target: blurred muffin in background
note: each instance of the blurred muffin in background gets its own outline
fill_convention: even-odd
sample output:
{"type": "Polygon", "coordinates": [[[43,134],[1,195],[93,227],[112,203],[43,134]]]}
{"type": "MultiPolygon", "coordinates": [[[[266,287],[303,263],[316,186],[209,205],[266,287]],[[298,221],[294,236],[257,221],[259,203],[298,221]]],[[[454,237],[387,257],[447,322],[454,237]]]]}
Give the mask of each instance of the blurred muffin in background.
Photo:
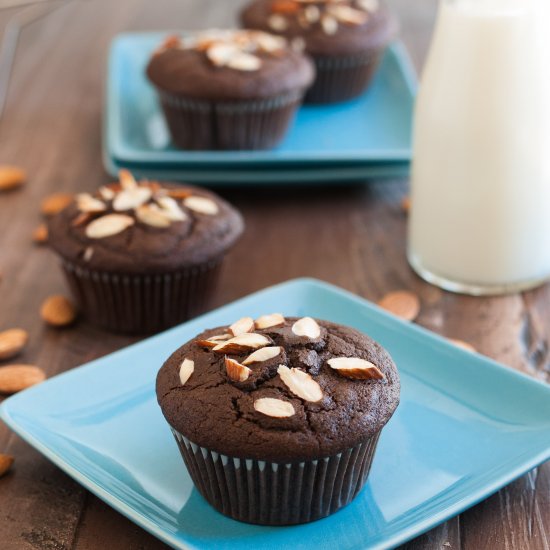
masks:
{"type": "Polygon", "coordinates": [[[304,95],[314,78],[314,68],[312,62],[300,52],[293,49],[284,38],[260,31],[236,30],[210,30],[184,37],[170,36],[154,53],[146,69],[149,80],[156,88],[174,144],[181,149],[202,150],[222,149],[227,150],[266,149],[276,146],[283,138],[304,95]]]}
{"type": "Polygon", "coordinates": [[[242,11],[241,20],[243,27],[273,32],[294,40],[301,40],[306,53],[314,60],[317,74],[315,82],[306,95],[306,101],[313,103],[329,103],[349,100],[363,93],[371,82],[385,49],[397,34],[398,26],[396,21],[378,0],[254,0],[242,11]]]}

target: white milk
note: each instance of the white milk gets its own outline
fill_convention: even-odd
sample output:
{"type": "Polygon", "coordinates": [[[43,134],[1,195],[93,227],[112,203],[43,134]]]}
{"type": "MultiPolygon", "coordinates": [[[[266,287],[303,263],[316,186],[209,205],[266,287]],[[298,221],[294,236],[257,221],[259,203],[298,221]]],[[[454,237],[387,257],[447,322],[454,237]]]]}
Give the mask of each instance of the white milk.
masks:
{"type": "Polygon", "coordinates": [[[550,29],[550,0],[443,0],[416,106],[412,184],[412,204],[409,228],[409,259],[413,267],[425,278],[446,288],[474,293],[491,293],[531,286],[550,276],[550,29]]]}

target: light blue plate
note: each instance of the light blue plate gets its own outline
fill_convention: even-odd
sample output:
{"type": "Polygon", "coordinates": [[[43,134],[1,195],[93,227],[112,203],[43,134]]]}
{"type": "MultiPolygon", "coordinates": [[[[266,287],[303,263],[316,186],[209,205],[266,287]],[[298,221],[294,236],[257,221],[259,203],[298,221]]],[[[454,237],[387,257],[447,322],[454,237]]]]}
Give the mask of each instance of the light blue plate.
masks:
{"type": "Polygon", "coordinates": [[[251,295],[162,334],[54,378],[5,401],[0,410],[9,426],[76,480],[132,520],[175,548],[280,550],[287,547],[316,550],[386,548],[405,542],[479,501],[550,457],[550,387],[477,355],[458,348],[430,332],[398,320],[364,300],[329,285],[308,279],[292,281],[251,295]],[[280,528],[253,526],[230,520],[214,511],[193,487],[170,432],[157,405],[154,390],[156,371],[173,350],[205,328],[229,323],[245,315],[257,316],[274,311],[296,316],[311,315],[355,326],[381,342],[393,355],[402,377],[402,403],[384,430],[367,485],[351,505],[330,517],[308,525],[280,528]]]}
{"type": "Polygon", "coordinates": [[[133,33],[120,35],[113,42],[109,57],[105,125],[106,152],[115,162],[163,165],[175,165],[210,170],[214,164],[229,168],[244,168],[266,166],[276,169],[289,164],[310,164],[319,165],[378,162],[406,162],[410,160],[410,143],[413,102],[416,86],[416,77],[405,49],[400,43],[389,48],[371,88],[359,99],[342,104],[326,106],[305,106],[300,109],[294,125],[279,148],[269,151],[219,152],[190,152],[174,149],[169,142],[169,137],[154,90],[147,80],[144,71],[151,53],[167,33],[159,33],[133,33]]]}

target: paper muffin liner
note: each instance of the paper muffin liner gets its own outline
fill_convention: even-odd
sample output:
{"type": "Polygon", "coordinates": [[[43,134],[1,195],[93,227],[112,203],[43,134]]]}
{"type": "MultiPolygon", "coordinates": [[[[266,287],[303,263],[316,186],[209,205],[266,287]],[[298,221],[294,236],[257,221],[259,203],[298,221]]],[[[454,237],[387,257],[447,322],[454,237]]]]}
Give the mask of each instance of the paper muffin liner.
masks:
{"type": "Polygon", "coordinates": [[[62,260],[62,268],[75,300],[83,314],[91,323],[111,331],[130,334],[149,334],[161,331],[191,318],[204,310],[218,280],[222,259],[216,259],[206,263],[163,274],[137,274],[127,275],[87,269],[66,260],[62,260]]]}
{"type": "Polygon", "coordinates": [[[234,150],[267,149],[275,146],[282,140],[304,95],[304,90],[297,90],[290,93],[267,99],[232,102],[210,102],[183,97],[158,90],[160,100],[173,141],[177,147],[190,150],[234,150]]]}
{"type": "Polygon", "coordinates": [[[201,494],[216,510],[234,519],[249,523],[265,525],[289,525],[309,522],[328,516],[351,502],[364,485],[370,470],[380,432],[356,446],[336,455],[308,461],[284,463],[230,457],[212,451],[197,445],[172,428],[173,433],[192,480],[201,494]]]}
{"type": "Polygon", "coordinates": [[[316,67],[316,78],[312,86],[307,92],[305,99],[305,103],[331,103],[349,100],[358,96],[366,90],[371,82],[382,58],[383,50],[370,50],[363,53],[346,56],[312,56],[316,67]]]}

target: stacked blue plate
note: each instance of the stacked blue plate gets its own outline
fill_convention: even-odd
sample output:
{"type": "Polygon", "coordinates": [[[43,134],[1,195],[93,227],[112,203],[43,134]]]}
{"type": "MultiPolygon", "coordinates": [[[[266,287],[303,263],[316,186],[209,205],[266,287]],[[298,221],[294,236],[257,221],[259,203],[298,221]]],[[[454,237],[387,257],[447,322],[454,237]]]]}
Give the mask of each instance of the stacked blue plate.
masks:
{"type": "Polygon", "coordinates": [[[398,42],[388,49],[374,81],[365,94],[356,100],[338,105],[303,106],[284,141],[278,148],[268,151],[183,151],[173,147],[153,88],[146,79],[145,68],[152,52],[167,33],[131,33],[118,36],[111,46],[108,70],[103,149],[105,167],[114,175],[121,168],[129,168],[139,177],[223,184],[296,183],[367,180],[373,178],[407,175],[411,153],[411,124],[416,82],[416,76],[404,46],[398,42]]]}

